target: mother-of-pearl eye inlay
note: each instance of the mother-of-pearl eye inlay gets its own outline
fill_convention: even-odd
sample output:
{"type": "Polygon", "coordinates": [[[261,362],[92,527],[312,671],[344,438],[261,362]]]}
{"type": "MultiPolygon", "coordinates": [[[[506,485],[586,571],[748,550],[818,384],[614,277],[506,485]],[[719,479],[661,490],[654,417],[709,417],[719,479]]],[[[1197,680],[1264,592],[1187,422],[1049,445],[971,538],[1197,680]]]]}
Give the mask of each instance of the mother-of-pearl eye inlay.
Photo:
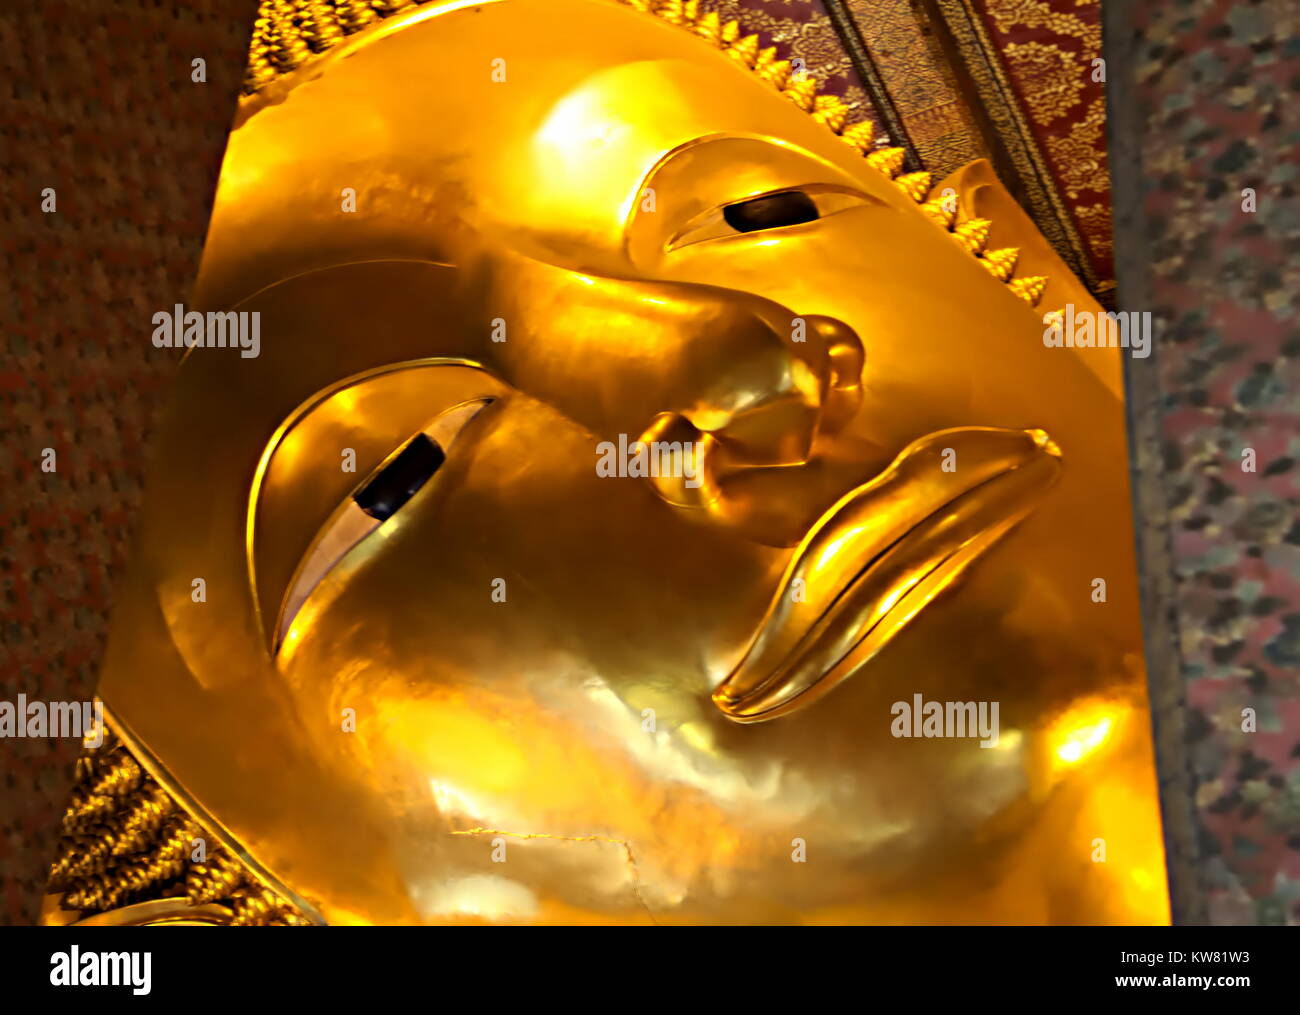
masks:
{"type": "Polygon", "coordinates": [[[334,512],[322,527],[299,567],[282,604],[275,642],[277,653],[295,619],[311,593],[342,558],[395,514],[437,473],[463,429],[494,399],[482,398],[462,403],[442,413],[425,429],[415,434],[376,468],[334,512]]]}

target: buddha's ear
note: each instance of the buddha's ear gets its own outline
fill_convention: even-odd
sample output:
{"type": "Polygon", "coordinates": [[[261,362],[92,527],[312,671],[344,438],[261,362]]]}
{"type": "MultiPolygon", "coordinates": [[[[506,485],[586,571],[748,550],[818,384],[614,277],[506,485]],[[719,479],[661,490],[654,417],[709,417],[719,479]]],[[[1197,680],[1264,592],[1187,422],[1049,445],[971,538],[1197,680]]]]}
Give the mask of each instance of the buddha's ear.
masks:
{"type": "MultiPolygon", "coordinates": [[[[1101,312],[1102,308],[1092,294],[1071,270],[1031,219],[998,178],[987,160],[981,159],[962,167],[940,181],[930,191],[930,199],[941,198],[950,188],[958,198],[955,225],[974,217],[991,221],[985,249],[1017,248],[1020,253],[1015,266],[1016,277],[1043,276],[1049,281],[1036,307],[1044,314],[1072,304],[1076,311],[1101,312]]],[[[1122,396],[1121,349],[1094,348],[1075,351],[1117,397],[1122,396]]]]}

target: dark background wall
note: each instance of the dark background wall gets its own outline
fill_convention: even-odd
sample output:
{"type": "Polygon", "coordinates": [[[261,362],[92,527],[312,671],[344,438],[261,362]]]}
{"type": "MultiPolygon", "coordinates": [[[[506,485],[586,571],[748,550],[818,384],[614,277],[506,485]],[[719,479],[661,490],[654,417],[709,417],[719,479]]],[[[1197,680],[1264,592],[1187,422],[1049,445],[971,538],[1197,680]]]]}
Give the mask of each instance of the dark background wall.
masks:
{"type": "MultiPolygon", "coordinates": [[[[41,700],[87,700],[93,693],[115,586],[128,552],[152,422],[176,363],[173,351],[153,349],[151,315],[185,298],[197,267],[217,174],[242,75],[254,0],[213,0],[185,5],[137,0],[6,0],[0,7],[0,512],[0,700],[14,701],[19,692],[41,700]],[[41,472],[42,448],[56,449],[57,473],[41,472]],[[42,213],[43,189],[55,189],[56,213],[42,213]],[[192,82],[193,59],[206,60],[206,83],[192,82]]],[[[29,923],[35,918],[79,743],[71,740],[0,738],[0,922],[29,923]]]]}

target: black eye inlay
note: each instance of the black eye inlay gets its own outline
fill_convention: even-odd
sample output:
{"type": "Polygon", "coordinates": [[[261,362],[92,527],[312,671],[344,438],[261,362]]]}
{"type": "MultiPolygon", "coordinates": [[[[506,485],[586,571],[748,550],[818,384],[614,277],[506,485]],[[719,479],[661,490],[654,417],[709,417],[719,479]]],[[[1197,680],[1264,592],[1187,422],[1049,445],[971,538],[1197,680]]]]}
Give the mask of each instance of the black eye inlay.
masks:
{"type": "Polygon", "coordinates": [[[417,433],[387,465],[352,497],[364,513],[380,521],[385,521],[406,503],[440,467],[446,458],[440,445],[423,433],[417,433]]]}
{"type": "Polygon", "coordinates": [[[805,192],[795,190],[776,193],[725,206],[723,213],[726,223],[739,232],[748,232],[815,221],[819,218],[817,206],[805,192]]]}

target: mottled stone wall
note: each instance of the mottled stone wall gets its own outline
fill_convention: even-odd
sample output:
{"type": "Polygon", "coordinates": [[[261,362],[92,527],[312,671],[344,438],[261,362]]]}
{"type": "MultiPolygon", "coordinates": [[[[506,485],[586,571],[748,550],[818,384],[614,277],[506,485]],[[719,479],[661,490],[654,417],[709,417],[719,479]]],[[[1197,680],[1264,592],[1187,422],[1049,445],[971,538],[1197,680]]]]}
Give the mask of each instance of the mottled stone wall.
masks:
{"type": "Polygon", "coordinates": [[[1296,190],[1300,177],[1300,6],[1291,0],[1112,0],[1105,5],[1111,151],[1120,306],[1153,312],[1158,330],[1156,353],[1147,361],[1130,361],[1129,384],[1148,645],[1175,915],[1182,922],[1300,924],[1300,468],[1300,204],[1296,190]]]}
{"type": "MultiPolygon", "coordinates": [[[[160,3],[143,0],[4,0],[0,19],[0,414],[0,699],[84,700],[93,694],[116,582],[127,556],[153,420],[176,364],[173,351],[153,349],[151,314],[185,298],[196,272],[214,187],[244,67],[254,0],[160,3]],[[40,470],[44,448],[54,448],[57,472],[40,470]],[[194,82],[194,59],[204,59],[206,82],[194,82]]],[[[31,923],[36,914],[80,744],[74,740],[2,738],[0,750],[0,922],[31,923]]]]}

